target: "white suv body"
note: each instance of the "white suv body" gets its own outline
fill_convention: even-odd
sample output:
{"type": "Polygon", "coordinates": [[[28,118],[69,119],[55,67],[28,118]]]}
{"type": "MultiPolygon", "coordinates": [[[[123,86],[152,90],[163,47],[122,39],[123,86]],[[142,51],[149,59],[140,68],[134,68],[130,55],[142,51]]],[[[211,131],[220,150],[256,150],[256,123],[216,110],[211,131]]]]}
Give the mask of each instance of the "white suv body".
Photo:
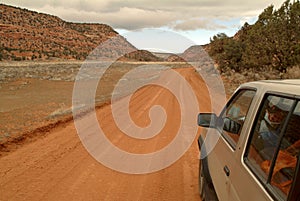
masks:
{"type": "Polygon", "coordinates": [[[244,201],[275,200],[300,200],[300,177],[299,164],[300,136],[300,80],[284,80],[280,81],[264,81],[252,82],[241,85],[230,99],[220,114],[204,113],[200,113],[198,117],[198,125],[204,127],[198,140],[201,156],[199,168],[199,189],[202,200],[224,200],[233,201],[240,200],[244,201]],[[208,140],[209,136],[218,136],[218,140],[208,140]]]}

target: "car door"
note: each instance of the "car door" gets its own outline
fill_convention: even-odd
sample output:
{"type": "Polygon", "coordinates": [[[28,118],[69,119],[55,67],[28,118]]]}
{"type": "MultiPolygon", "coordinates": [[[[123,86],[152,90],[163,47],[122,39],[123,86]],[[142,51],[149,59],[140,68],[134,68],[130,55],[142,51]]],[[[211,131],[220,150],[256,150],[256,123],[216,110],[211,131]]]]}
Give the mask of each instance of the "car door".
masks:
{"type": "Polygon", "coordinates": [[[234,96],[230,99],[228,103],[221,113],[218,119],[217,128],[213,130],[221,136],[216,145],[210,154],[208,158],[209,163],[209,167],[211,175],[216,192],[220,200],[228,200],[232,201],[237,199],[237,194],[232,186],[231,179],[232,175],[232,171],[235,167],[240,162],[236,156],[236,150],[239,140],[244,124],[249,109],[255,93],[255,89],[241,89],[236,92],[234,96]]]}
{"type": "Polygon", "coordinates": [[[300,142],[300,101],[293,96],[278,94],[266,94],[263,99],[255,119],[247,144],[244,155],[243,164],[244,167],[238,166],[237,170],[241,178],[234,181],[234,187],[239,195],[240,200],[275,200],[282,201],[299,200],[299,164],[300,142]],[[282,111],[276,111],[277,115],[282,113],[283,115],[280,121],[276,121],[270,116],[273,106],[277,106],[282,111]],[[266,133],[266,127],[267,123],[269,131],[275,132],[278,131],[277,136],[273,136],[266,133]],[[276,127],[276,129],[270,129],[269,126],[276,127]]]}

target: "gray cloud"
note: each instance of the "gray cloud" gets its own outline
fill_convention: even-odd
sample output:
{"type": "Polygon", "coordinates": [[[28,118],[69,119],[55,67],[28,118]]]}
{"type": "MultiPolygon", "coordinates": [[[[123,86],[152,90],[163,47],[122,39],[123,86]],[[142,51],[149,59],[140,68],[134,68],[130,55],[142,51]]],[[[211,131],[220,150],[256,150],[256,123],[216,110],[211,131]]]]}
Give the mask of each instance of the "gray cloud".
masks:
{"type": "Polygon", "coordinates": [[[224,1],[216,0],[163,0],[159,1],[147,0],[75,0],[68,1],[52,0],[46,0],[42,1],[38,0],[25,1],[13,0],[2,0],[1,2],[6,4],[13,5],[51,14],[56,15],[63,19],[68,21],[85,22],[93,22],[109,24],[114,28],[132,30],[142,28],[151,28],[166,27],[173,28],[177,30],[194,30],[198,29],[213,30],[227,28],[223,25],[216,23],[216,21],[229,21],[235,18],[241,18],[246,19],[255,17],[265,8],[269,5],[273,4],[278,7],[283,3],[283,0],[268,0],[264,1],[258,0],[247,1],[229,0],[224,1]]]}
{"type": "Polygon", "coordinates": [[[215,23],[213,20],[207,19],[189,19],[176,24],[173,28],[176,30],[180,30],[184,31],[193,30],[202,29],[211,30],[224,29],[228,28],[226,26],[215,23]]]}

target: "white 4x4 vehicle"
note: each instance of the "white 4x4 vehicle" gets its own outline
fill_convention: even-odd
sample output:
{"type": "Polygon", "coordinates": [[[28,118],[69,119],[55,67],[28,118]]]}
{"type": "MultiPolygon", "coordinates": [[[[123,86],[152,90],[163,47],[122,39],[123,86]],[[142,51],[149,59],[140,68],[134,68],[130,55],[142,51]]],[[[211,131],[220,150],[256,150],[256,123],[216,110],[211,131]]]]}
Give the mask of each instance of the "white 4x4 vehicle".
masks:
{"type": "Polygon", "coordinates": [[[219,115],[211,113],[200,113],[198,117],[198,125],[204,127],[198,140],[201,156],[199,168],[199,189],[202,200],[252,201],[269,200],[284,200],[293,201],[300,200],[300,164],[299,160],[300,140],[300,80],[284,80],[280,81],[264,81],[252,82],[241,85],[227,103],[226,106],[219,115]]]}

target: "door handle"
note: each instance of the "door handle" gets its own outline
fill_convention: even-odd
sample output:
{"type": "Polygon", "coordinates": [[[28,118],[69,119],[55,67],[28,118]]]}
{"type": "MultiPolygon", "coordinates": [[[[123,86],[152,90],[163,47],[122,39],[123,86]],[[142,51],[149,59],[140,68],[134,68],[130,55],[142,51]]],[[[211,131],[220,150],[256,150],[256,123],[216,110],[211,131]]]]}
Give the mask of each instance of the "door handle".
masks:
{"type": "Polygon", "coordinates": [[[230,170],[226,164],[223,169],[227,177],[228,176],[230,175],[230,170]]]}

